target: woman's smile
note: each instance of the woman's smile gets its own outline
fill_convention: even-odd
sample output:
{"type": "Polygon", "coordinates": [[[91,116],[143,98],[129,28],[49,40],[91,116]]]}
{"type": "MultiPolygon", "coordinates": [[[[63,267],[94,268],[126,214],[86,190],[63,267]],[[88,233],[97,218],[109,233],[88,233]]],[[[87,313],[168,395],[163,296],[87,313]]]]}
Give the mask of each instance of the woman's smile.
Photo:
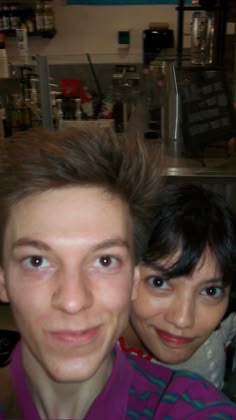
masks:
{"type": "Polygon", "coordinates": [[[174,346],[183,346],[190,343],[195,339],[192,338],[185,337],[181,336],[178,336],[170,334],[169,333],[155,328],[155,330],[160,339],[169,345],[174,346]]]}

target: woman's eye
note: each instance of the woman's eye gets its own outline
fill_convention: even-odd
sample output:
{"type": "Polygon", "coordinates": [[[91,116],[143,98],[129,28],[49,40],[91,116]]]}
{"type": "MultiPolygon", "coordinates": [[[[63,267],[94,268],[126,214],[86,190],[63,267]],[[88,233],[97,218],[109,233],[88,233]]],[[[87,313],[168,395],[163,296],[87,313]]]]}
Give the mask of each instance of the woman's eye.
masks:
{"type": "Polygon", "coordinates": [[[28,257],[23,260],[23,264],[28,268],[34,269],[35,268],[45,268],[49,267],[49,263],[46,258],[39,256],[32,256],[28,257]]]}
{"type": "Polygon", "coordinates": [[[201,292],[202,295],[210,297],[220,297],[224,295],[224,288],[222,287],[212,286],[205,289],[201,292]]]}
{"type": "Polygon", "coordinates": [[[102,268],[116,268],[119,264],[119,263],[118,259],[112,256],[106,255],[108,256],[102,256],[96,259],[95,263],[95,267],[102,268]]]}
{"type": "Polygon", "coordinates": [[[145,279],[147,283],[153,287],[162,289],[166,289],[168,288],[168,284],[166,280],[159,276],[149,276],[145,279]]]}

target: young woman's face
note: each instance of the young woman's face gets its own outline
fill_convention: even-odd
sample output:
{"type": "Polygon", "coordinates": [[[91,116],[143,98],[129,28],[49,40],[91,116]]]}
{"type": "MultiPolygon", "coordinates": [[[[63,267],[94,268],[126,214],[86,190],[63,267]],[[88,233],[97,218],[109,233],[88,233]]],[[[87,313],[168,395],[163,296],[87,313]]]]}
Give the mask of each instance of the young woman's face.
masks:
{"type": "MultiPolygon", "coordinates": [[[[141,271],[141,282],[138,289],[138,297],[133,303],[131,319],[132,324],[137,334],[146,348],[159,360],[164,363],[175,364],[188,360],[191,356],[201,345],[215,329],[220,322],[226,310],[228,304],[230,287],[224,288],[222,282],[221,273],[215,257],[208,249],[206,251],[191,275],[183,276],[166,281],[160,273],[146,266],[142,266],[141,271]]],[[[171,258],[168,258],[168,267],[171,263],[171,258]]],[[[164,266],[167,261],[162,261],[164,266]]]]}

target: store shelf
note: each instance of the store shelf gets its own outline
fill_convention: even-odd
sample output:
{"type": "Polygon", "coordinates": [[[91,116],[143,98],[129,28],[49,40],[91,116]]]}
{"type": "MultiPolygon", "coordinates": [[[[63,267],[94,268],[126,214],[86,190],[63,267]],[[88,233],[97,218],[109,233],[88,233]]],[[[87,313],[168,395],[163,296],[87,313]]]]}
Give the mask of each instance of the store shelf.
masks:
{"type": "MultiPolygon", "coordinates": [[[[28,32],[28,36],[31,37],[38,37],[51,39],[52,38],[56,35],[56,30],[52,30],[54,31],[42,31],[28,32]]],[[[15,30],[8,30],[6,31],[2,30],[1,32],[5,33],[7,37],[11,38],[16,36],[15,30]]]]}
{"type": "Polygon", "coordinates": [[[26,27],[29,37],[35,37],[52,38],[56,35],[55,24],[55,18],[52,3],[51,5],[51,0],[43,0],[38,3],[34,0],[20,0],[16,3],[12,0],[0,0],[0,32],[5,33],[7,37],[15,37],[15,32],[16,28],[26,27]]]}

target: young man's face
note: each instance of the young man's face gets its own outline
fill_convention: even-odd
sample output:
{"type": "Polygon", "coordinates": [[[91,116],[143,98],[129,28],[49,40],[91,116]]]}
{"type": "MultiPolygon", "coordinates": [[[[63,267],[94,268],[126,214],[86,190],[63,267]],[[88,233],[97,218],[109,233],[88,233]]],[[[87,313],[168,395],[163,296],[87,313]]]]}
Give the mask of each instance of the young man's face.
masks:
{"type": "Polygon", "coordinates": [[[133,258],[132,225],[128,208],[119,198],[96,187],[73,187],[49,191],[22,199],[12,209],[4,238],[3,269],[0,279],[0,298],[4,301],[10,301],[16,321],[23,338],[23,353],[25,368],[31,370],[40,364],[56,381],[81,381],[91,378],[101,365],[105,368],[111,359],[111,349],[126,325],[129,316],[130,304],[135,295],[135,286],[139,277],[138,269],[134,269],[133,258]]]}

